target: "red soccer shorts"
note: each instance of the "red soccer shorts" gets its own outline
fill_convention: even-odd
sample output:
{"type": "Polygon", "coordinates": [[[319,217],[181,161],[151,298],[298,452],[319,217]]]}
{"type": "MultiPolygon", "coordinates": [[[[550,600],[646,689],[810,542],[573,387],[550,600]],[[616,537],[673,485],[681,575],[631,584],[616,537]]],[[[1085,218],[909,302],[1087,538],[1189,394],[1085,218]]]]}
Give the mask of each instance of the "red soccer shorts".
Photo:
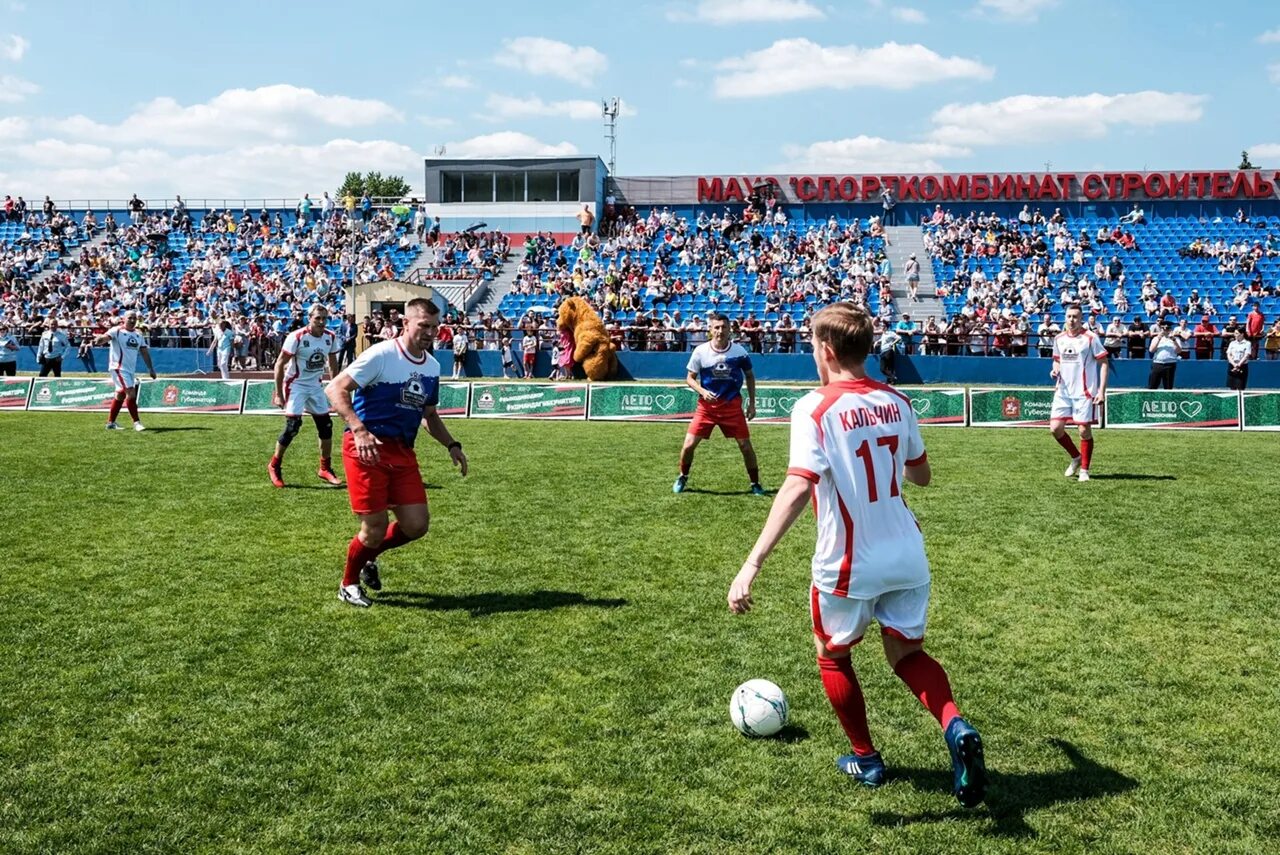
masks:
{"type": "Polygon", "coordinates": [[[381,457],[377,463],[369,464],[360,461],[354,443],[353,435],[348,432],[343,435],[342,456],[348,487],[350,505],[355,514],[364,515],[379,513],[390,507],[404,505],[427,504],[427,498],[416,456],[412,449],[395,440],[385,440],[378,448],[381,457]]]}
{"type": "Polygon", "coordinates": [[[710,438],[715,427],[719,426],[724,436],[733,439],[742,439],[749,438],[749,429],[742,403],[741,397],[726,401],[707,402],[702,400],[698,401],[695,413],[687,432],[702,439],[710,438]]]}

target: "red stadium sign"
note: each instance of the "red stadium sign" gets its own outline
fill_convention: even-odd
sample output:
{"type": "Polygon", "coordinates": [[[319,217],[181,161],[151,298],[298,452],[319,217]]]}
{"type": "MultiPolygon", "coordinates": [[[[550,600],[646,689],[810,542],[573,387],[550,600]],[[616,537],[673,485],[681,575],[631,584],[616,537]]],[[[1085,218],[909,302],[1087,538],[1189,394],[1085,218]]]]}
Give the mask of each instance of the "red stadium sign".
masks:
{"type": "Polygon", "coordinates": [[[1280,172],[1241,170],[1233,171],[1046,173],[1003,174],[999,173],[886,175],[712,176],[697,176],[697,202],[745,202],[757,190],[770,190],[785,199],[800,202],[877,202],[883,189],[891,189],[900,203],[924,202],[1128,200],[1274,199],[1280,186],[1280,172]]]}

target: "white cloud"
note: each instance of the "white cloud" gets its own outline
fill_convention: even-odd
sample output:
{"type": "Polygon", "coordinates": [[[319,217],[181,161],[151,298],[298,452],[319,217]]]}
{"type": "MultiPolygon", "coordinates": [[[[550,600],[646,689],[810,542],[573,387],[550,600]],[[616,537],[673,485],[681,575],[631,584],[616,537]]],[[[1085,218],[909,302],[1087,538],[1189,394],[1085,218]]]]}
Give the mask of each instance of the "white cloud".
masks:
{"type": "Polygon", "coordinates": [[[18,103],[24,100],[27,96],[36,94],[40,91],[40,87],[29,81],[10,75],[0,75],[0,103],[18,103]]]}
{"type": "Polygon", "coordinates": [[[1272,83],[1280,84],[1280,63],[1274,63],[1267,66],[1269,78],[1272,83]]]}
{"type": "Polygon", "coordinates": [[[923,11],[909,7],[896,7],[891,10],[891,15],[898,20],[904,23],[919,24],[924,24],[928,22],[928,18],[923,11]]]}
{"type": "Polygon", "coordinates": [[[0,118],[0,140],[12,140],[19,139],[26,136],[29,128],[29,124],[26,119],[19,117],[8,117],[4,118],[0,118]]]}
{"type": "Polygon", "coordinates": [[[260,140],[286,142],[322,124],[343,129],[404,119],[398,111],[381,101],[320,94],[311,89],[284,84],[276,84],[251,90],[239,89],[226,90],[206,103],[183,106],[170,97],[160,97],[142,105],[118,124],[106,125],[79,115],[55,122],[52,127],[64,134],[122,145],[163,145],[201,147],[233,146],[260,140]]]}
{"type": "Polygon", "coordinates": [[[474,88],[475,84],[472,79],[463,75],[458,75],[447,75],[440,79],[439,84],[439,88],[460,90],[474,88]]]}
{"type": "MultiPolygon", "coordinates": [[[[587,100],[570,100],[551,102],[545,102],[536,96],[518,97],[496,94],[492,94],[487,98],[485,106],[488,112],[485,117],[495,120],[503,120],[536,117],[557,117],[575,120],[600,120],[602,115],[602,106],[599,101],[587,100]]],[[[620,116],[636,116],[636,110],[623,101],[620,116]]]]}
{"type": "Polygon", "coordinates": [[[504,131],[491,134],[478,136],[456,142],[448,142],[446,156],[464,158],[515,157],[526,156],[551,156],[572,155],[577,153],[576,147],[567,141],[556,144],[544,143],[527,134],[510,131],[504,131]]]}
{"type": "Polygon", "coordinates": [[[42,140],[34,150],[24,146],[0,151],[0,159],[10,171],[6,191],[37,197],[46,193],[58,198],[126,198],[135,191],[144,196],[171,196],[176,192],[191,200],[206,198],[297,197],[307,191],[316,196],[325,190],[333,190],[348,171],[377,170],[411,179],[421,171],[422,155],[399,143],[381,140],[359,142],[347,139],[338,139],[312,146],[274,143],[238,146],[214,153],[179,154],[143,147],[114,152],[82,151],[96,159],[93,163],[62,159],[57,147],[69,144],[56,140],[42,140]]]}
{"type": "Polygon", "coordinates": [[[778,22],[820,19],[825,17],[823,11],[806,0],[701,0],[692,13],[682,9],[672,10],[666,15],[670,21],[694,21],[722,25],[750,22],[778,22]]]}
{"type": "Polygon", "coordinates": [[[56,166],[66,164],[74,164],[88,166],[106,163],[112,159],[112,150],[106,147],[87,143],[71,143],[56,139],[42,139],[35,142],[17,146],[12,149],[14,155],[28,163],[40,166],[56,166]]]}
{"type": "Polygon", "coordinates": [[[1057,0],[979,0],[977,11],[1007,20],[1023,22],[1030,22],[1035,21],[1041,11],[1056,5],[1057,0]]]}
{"type": "Polygon", "coordinates": [[[523,36],[513,39],[504,39],[502,50],[494,58],[499,65],[519,69],[534,75],[558,77],[572,82],[591,84],[595,77],[605,71],[608,64],[606,56],[593,48],[586,46],[575,47],[566,43],[540,37],[523,36]]]}
{"type": "Polygon", "coordinates": [[[780,170],[803,172],[812,170],[839,169],[861,172],[899,171],[904,172],[938,172],[944,169],[936,158],[968,156],[971,152],[963,147],[933,142],[900,142],[872,136],[861,135],[853,138],[816,142],[807,146],[789,145],[784,147],[783,152],[788,161],[780,170]]]}
{"type": "Polygon", "coordinates": [[[948,104],[932,114],[935,130],[929,135],[933,141],[959,145],[992,145],[1102,137],[1114,126],[1149,127],[1163,124],[1195,122],[1202,117],[1207,96],[1153,91],[1110,95],[1095,93],[1079,96],[1044,96],[1020,95],[986,103],[948,104]]]}
{"type": "Polygon", "coordinates": [[[1261,162],[1265,160],[1269,160],[1273,166],[1280,165],[1280,143],[1269,143],[1263,144],[1261,143],[1247,148],[1251,160],[1257,163],[1261,162]]]}
{"type": "Polygon", "coordinates": [[[1280,43],[1280,27],[1272,30],[1263,32],[1257,37],[1256,42],[1263,44],[1280,43]]]}
{"type": "Polygon", "coordinates": [[[765,49],[721,61],[717,66],[723,73],[714,79],[714,92],[720,98],[756,97],[824,88],[841,89],[867,87],[906,89],[923,84],[958,78],[989,80],[995,71],[978,61],[954,56],[945,58],[919,43],[906,45],[890,42],[879,47],[862,49],[855,45],[824,47],[804,38],[778,40],[765,49]]]}
{"type": "Polygon", "coordinates": [[[2,56],[10,61],[17,62],[21,61],[30,45],[29,41],[21,36],[15,34],[11,34],[0,40],[0,56],[2,56]]]}

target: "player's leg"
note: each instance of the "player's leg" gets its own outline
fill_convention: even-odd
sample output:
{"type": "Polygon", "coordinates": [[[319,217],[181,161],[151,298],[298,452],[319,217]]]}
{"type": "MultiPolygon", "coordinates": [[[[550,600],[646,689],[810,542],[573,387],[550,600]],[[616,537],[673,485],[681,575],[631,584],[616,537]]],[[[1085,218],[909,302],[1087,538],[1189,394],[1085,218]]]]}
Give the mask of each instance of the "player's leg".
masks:
{"type": "Polygon", "coordinates": [[[1072,419],[1075,411],[1073,401],[1059,390],[1055,390],[1050,417],[1050,432],[1069,457],[1070,461],[1065,473],[1066,478],[1074,476],[1080,468],[1080,452],[1071,438],[1066,432],[1066,427],[1072,419]]]}
{"type": "Polygon", "coordinates": [[[1088,481],[1090,468],[1094,446],[1094,439],[1091,424],[1086,421],[1082,421],[1079,426],[1081,460],[1078,477],[1080,481],[1088,481]]]}
{"type": "Polygon", "coordinates": [[[328,413],[318,414],[312,413],[312,418],[317,431],[319,451],[319,463],[317,474],[320,479],[336,486],[341,486],[342,480],[333,472],[331,459],[332,449],[332,438],[334,429],[332,417],[328,413]]]}
{"type": "MultiPolygon", "coordinates": [[[[680,493],[686,489],[689,475],[697,446],[705,438],[702,434],[704,427],[698,423],[698,415],[695,415],[694,420],[684,438],[679,459],[679,474],[673,485],[673,492],[680,493]]],[[[705,425],[705,434],[710,436],[710,425],[705,425]]]]}
{"type": "Polygon", "coordinates": [[[126,395],[126,391],[117,385],[117,390],[114,398],[110,406],[106,429],[110,430],[114,430],[118,429],[117,420],[119,414],[124,405],[126,395]]]}
{"type": "Polygon", "coordinates": [[[860,641],[871,616],[871,604],[867,601],[836,597],[811,587],[811,616],[820,677],[826,695],[852,747],[852,753],[839,756],[836,763],[838,769],[866,786],[877,787],[883,782],[885,771],[883,762],[873,743],[869,730],[864,697],[850,659],[850,649],[860,641]]]}
{"type": "Polygon", "coordinates": [[[749,436],[744,437],[734,437],[739,447],[749,479],[751,491],[754,495],[766,495],[759,481],[759,473],[757,457],[749,436]]]}
{"type": "Polygon", "coordinates": [[[301,429],[303,420],[301,415],[286,414],[284,428],[278,437],[273,455],[268,465],[269,476],[273,485],[278,488],[284,486],[282,474],[282,461],[286,451],[301,429]]]}
{"type": "Polygon", "coordinates": [[[981,735],[959,714],[946,670],[923,650],[930,585],[926,584],[914,588],[886,593],[876,601],[874,615],[882,628],[882,641],[886,658],[896,674],[940,724],[950,752],[953,768],[953,792],[964,807],[971,807],[981,802],[985,795],[986,777],[981,735]]]}
{"type": "Polygon", "coordinates": [[[388,513],[385,509],[373,513],[357,514],[360,524],[359,530],[349,543],[342,581],[339,591],[339,600],[360,607],[368,607],[371,603],[360,584],[365,567],[376,560],[378,552],[386,537],[388,525],[388,513]]]}
{"type": "Polygon", "coordinates": [[[141,431],[145,430],[145,426],[141,422],[138,408],[137,399],[139,384],[130,377],[131,385],[127,390],[125,404],[128,412],[134,424],[135,431],[141,431]]]}
{"type": "MultiPolygon", "coordinates": [[[[427,533],[430,519],[426,494],[417,460],[412,450],[385,445],[383,452],[387,469],[382,494],[395,515],[395,521],[385,528],[384,535],[372,549],[372,555],[368,556],[360,572],[360,579],[373,590],[381,590],[380,570],[377,559],[380,554],[422,537],[427,533]]],[[[344,437],[344,463],[346,460],[346,441],[344,437]]],[[[350,483],[350,467],[347,477],[350,483]]]]}

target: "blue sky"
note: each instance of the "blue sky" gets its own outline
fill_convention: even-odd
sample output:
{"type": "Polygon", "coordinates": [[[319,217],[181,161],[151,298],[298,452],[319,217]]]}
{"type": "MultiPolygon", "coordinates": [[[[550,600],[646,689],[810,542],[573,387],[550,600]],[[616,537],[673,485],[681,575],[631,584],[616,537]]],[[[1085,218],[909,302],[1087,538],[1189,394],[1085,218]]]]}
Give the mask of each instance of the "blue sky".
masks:
{"type": "Polygon", "coordinates": [[[1275,2],[1124,2],[1093,0],[850,0],[696,0],[684,3],[309,3],[240,2],[0,2],[0,192],[67,199],[151,195],[293,197],[335,187],[348,169],[382,169],[421,184],[421,158],[443,144],[449,156],[606,153],[598,101],[618,95],[626,107],[619,124],[618,172],[623,175],[905,171],[1078,170],[1234,167],[1244,147],[1259,166],[1280,167],[1280,8],[1275,2]]]}

